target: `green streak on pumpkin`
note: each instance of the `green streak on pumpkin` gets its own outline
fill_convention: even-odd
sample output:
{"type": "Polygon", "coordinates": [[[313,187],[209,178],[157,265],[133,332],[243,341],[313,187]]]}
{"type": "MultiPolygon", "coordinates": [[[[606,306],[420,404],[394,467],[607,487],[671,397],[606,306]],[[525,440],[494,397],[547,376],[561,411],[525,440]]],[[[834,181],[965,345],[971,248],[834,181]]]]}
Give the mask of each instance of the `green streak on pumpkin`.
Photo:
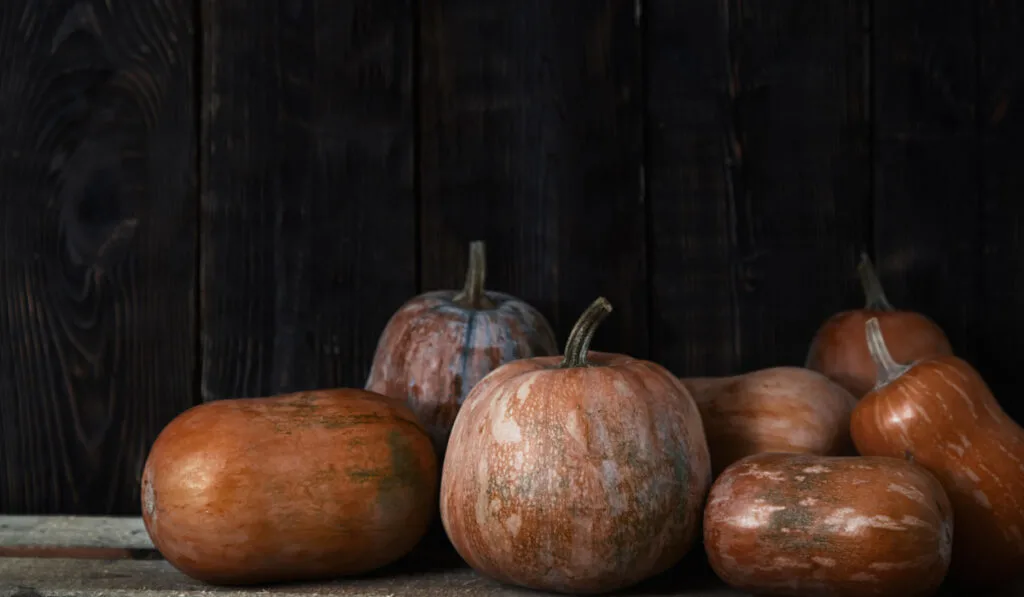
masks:
{"type": "Polygon", "coordinates": [[[411,495],[408,489],[413,489],[412,495],[418,494],[425,484],[425,480],[420,469],[418,456],[411,438],[398,430],[392,430],[388,433],[387,440],[388,448],[390,452],[390,469],[382,472],[378,479],[377,503],[383,513],[394,513],[405,512],[411,495]]]}
{"type": "Polygon", "coordinates": [[[386,479],[390,477],[390,470],[387,468],[377,468],[373,469],[356,469],[348,471],[348,475],[351,480],[361,483],[386,479]]]}
{"type": "Polygon", "coordinates": [[[828,497],[829,494],[816,491],[827,482],[825,475],[807,474],[794,476],[803,479],[793,479],[788,491],[772,488],[759,495],[764,502],[773,506],[782,506],[786,509],[772,512],[762,536],[781,550],[793,553],[799,553],[811,550],[818,552],[832,552],[837,550],[834,530],[826,529],[811,511],[812,507],[800,505],[798,500],[793,499],[794,488],[800,497],[812,497],[822,504],[838,507],[836,501],[828,497]]]}
{"type": "Polygon", "coordinates": [[[381,415],[375,414],[360,414],[358,415],[341,415],[327,416],[319,415],[315,416],[315,420],[309,422],[310,425],[318,425],[327,429],[339,429],[380,422],[385,419],[381,415]]]}
{"type": "Polygon", "coordinates": [[[412,445],[410,438],[395,429],[388,434],[388,443],[391,454],[392,473],[390,478],[395,485],[419,487],[423,485],[423,478],[419,467],[417,454],[412,445]]]}

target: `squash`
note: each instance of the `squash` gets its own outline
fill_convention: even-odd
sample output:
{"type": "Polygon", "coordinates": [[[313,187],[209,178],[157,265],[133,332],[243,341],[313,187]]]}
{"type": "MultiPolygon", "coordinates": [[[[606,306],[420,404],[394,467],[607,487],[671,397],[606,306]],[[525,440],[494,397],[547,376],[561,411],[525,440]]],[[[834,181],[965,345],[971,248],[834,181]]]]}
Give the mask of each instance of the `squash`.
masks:
{"type": "Polygon", "coordinates": [[[922,359],[910,364],[899,364],[889,351],[878,320],[872,317],[866,324],[867,341],[878,366],[878,384],[856,407],[851,418],[851,435],[860,454],[908,457],[932,472],[942,482],[953,503],[958,529],[950,575],[959,583],[973,588],[1001,587],[1024,576],[1024,430],[1003,411],[979,373],[963,359],[949,355],[922,359]]]}
{"type": "Polygon", "coordinates": [[[493,371],[473,389],[456,419],[442,471],[440,507],[442,524],[455,550],[478,572],[502,582],[540,590],[584,594],[612,591],[635,584],[670,567],[686,555],[698,538],[700,515],[711,477],[710,458],[699,413],[685,386],[674,375],[655,363],[622,355],[588,351],[593,334],[612,306],[601,297],[586,310],[569,334],[564,357],[538,357],[510,362],[493,371]]]}
{"type": "Polygon", "coordinates": [[[215,584],[240,585],[327,578],[360,574],[380,568],[408,553],[425,533],[436,511],[439,464],[428,435],[407,406],[400,401],[358,389],[336,389],[286,394],[272,397],[225,400],[198,405],[177,416],[160,432],[145,462],[141,483],[142,519],[156,549],[175,567],[195,579],[215,584]]]}
{"type": "Polygon", "coordinates": [[[391,318],[379,338],[365,389],[405,400],[430,433],[439,457],[443,458],[448,437],[457,412],[471,389],[488,373],[501,364],[515,359],[556,354],[558,349],[554,333],[544,316],[532,306],[508,294],[485,290],[485,243],[475,240],[470,246],[469,266],[463,291],[443,290],[424,293],[407,301],[391,318]]]}
{"type": "Polygon", "coordinates": [[[716,479],[710,491],[704,517],[704,542],[710,565],[716,574],[733,588],[755,594],[800,597],[861,597],[924,597],[935,594],[950,566],[955,520],[949,499],[936,478],[924,469],[902,459],[784,453],[761,453],[736,461],[716,479]]]}
{"type": "Polygon", "coordinates": [[[807,368],[821,372],[845,388],[858,399],[873,388],[876,377],[876,371],[864,337],[864,325],[868,318],[878,318],[895,357],[902,363],[930,356],[954,354],[951,345],[944,331],[928,317],[915,311],[895,309],[887,298],[869,258],[866,254],[862,254],[858,270],[866,300],[864,308],[844,311],[833,315],[822,324],[813,338],[805,364],[807,368]]]}
{"type": "Polygon", "coordinates": [[[716,476],[729,465],[746,456],[762,452],[795,452],[825,455],[854,455],[849,432],[850,415],[857,401],[850,393],[821,374],[804,368],[780,366],[733,376],[683,379],[700,411],[711,456],[713,471],[716,476]]]}

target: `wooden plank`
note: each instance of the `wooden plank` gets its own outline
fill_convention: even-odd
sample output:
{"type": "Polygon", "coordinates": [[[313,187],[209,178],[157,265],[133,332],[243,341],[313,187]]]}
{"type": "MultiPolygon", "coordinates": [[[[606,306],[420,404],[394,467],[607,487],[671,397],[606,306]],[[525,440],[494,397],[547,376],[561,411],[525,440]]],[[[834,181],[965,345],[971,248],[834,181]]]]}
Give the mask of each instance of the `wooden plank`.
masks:
{"type": "Polygon", "coordinates": [[[976,351],[979,227],[976,115],[977,67],[975,2],[971,0],[915,1],[905,2],[876,2],[873,24],[875,79],[874,178],[875,261],[890,301],[897,307],[918,310],[928,315],[947,331],[955,352],[973,361],[976,351]]]}
{"type": "Polygon", "coordinates": [[[563,342],[573,322],[599,294],[608,297],[615,310],[594,339],[593,349],[627,352],[642,358],[648,352],[645,250],[645,212],[642,183],[642,116],[641,37],[636,3],[632,0],[535,0],[486,4],[473,0],[424,0],[421,4],[421,251],[423,288],[461,288],[469,240],[486,240],[488,249],[488,287],[513,293],[542,310],[563,342]]]}
{"type": "Polygon", "coordinates": [[[204,133],[202,143],[202,399],[207,400],[272,394],[320,387],[363,386],[379,333],[395,308],[416,291],[414,227],[412,73],[412,9],[410,0],[307,0],[249,3],[203,0],[204,28],[203,77],[204,133]]]}
{"type": "MultiPolygon", "coordinates": [[[[409,560],[370,575],[322,583],[280,584],[269,587],[214,587],[190,579],[171,567],[167,561],[114,561],[0,558],[0,596],[14,595],[37,597],[101,597],[122,593],[142,597],[207,597],[214,593],[219,597],[244,597],[271,593],[276,597],[391,597],[397,595],[415,595],[425,597],[534,597],[545,594],[496,583],[477,574],[464,566],[450,567],[422,566],[409,560]]],[[[731,590],[715,579],[684,574],[670,573],[621,593],[625,597],[632,595],[661,595],[665,597],[737,597],[745,594],[731,590]]]]}
{"type": "Polygon", "coordinates": [[[195,332],[194,296],[196,219],[193,57],[193,2],[185,1],[94,0],[39,2],[11,0],[0,5],[0,289],[0,513],[131,513],[139,511],[138,480],[149,446],[166,421],[193,404],[195,332]]]}
{"type": "Polygon", "coordinates": [[[729,5],[725,2],[678,2],[674,0],[649,0],[644,3],[645,30],[647,135],[647,199],[649,206],[651,301],[651,357],[680,376],[730,375],[737,372],[740,358],[736,336],[739,331],[735,231],[736,188],[732,184],[740,159],[733,121],[732,92],[736,91],[729,55],[729,5]]]}
{"type": "Polygon", "coordinates": [[[979,33],[980,96],[978,100],[981,138],[981,195],[983,236],[983,251],[979,269],[983,293],[978,305],[980,326],[969,331],[980,336],[980,346],[976,347],[977,365],[1006,411],[1024,425],[1024,401],[1019,392],[1019,346],[1016,341],[1024,332],[1024,267],[1024,175],[1020,168],[1024,160],[1024,65],[1024,7],[1018,3],[987,0],[979,3],[980,14],[979,33]]]}
{"type": "Polygon", "coordinates": [[[61,516],[14,516],[0,515],[0,547],[94,548],[154,549],[141,517],[61,516]]]}
{"type": "MultiPolygon", "coordinates": [[[[213,594],[219,597],[243,597],[272,594],[276,597],[389,597],[400,595],[414,595],[426,597],[536,597],[547,593],[524,590],[490,581],[464,567],[411,566],[407,561],[370,575],[324,583],[279,584],[271,587],[215,587],[191,580],[174,569],[165,561],[114,561],[0,558],[0,595],[26,597],[102,597],[125,594],[141,597],[208,597],[213,594]]],[[[665,597],[750,597],[749,593],[732,590],[713,577],[692,575],[686,568],[678,569],[616,594],[625,597],[632,595],[657,595],[665,597]]],[[[953,597],[963,594],[948,586],[935,597],[953,597]]],[[[1022,583],[1016,592],[1011,589],[1006,595],[1022,594],[1024,587],[1022,583]]]]}
{"type": "Polygon", "coordinates": [[[733,178],[735,253],[732,261],[738,287],[739,322],[736,337],[740,371],[776,365],[803,365],[813,333],[828,315],[861,302],[855,272],[858,253],[868,235],[869,179],[867,92],[868,86],[866,0],[787,0],[771,2],[729,2],[729,16],[735,137],[733,178]]]}

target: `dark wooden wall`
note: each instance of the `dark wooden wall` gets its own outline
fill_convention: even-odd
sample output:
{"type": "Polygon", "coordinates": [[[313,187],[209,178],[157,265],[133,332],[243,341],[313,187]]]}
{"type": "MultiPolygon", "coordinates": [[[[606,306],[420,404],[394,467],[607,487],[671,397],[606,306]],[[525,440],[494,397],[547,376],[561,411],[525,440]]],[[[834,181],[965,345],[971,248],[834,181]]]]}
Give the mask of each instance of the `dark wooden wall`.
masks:
{"type": "Polygon", "coordinates": [[[174,415],[198,401],[363,383],[378,334],[393,310],[417,291],[459,285],[470,239],[488,241],[491,287],[516,293],[544,310],[563,340],[574,318],[599,293],[616,307],[594,346],[658,360],[680,375],[714,375],[802,362],[812,333],[828,314],[861,303],[854,268],[860,250],[873,254],[895,304],[924,311],[946,328],[958,351],[985,373],[1007,410],[1023,421],[1017,342],[1024,334],[1024,9],[1014,0],[558,0],[289,0],[6,0],[0,4],[0,513],[136,513],[139,472],[153,437],[174,415]]]}

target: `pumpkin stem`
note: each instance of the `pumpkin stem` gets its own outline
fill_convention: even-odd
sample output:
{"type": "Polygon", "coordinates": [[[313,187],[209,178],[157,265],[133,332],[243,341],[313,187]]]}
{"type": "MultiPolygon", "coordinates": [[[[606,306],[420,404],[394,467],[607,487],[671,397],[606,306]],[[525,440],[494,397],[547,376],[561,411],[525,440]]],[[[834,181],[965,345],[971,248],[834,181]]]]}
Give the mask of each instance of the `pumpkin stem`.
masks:
{"type": "Polygon", "coordinates": [[[567,341],[564,356],[559,368],[589,367],[586,359],[591,341],[599,325],[612,311],[612,307],[609,301],[603,297],[599,297],[587,308],[577,321],[571,331],[567,341]]]}
{"type": "Polygon", "coordinates": [[[872,310],[891,311],[895,310],[886,297],[883,287],[870,259],[866,252],[862,252],[860,262],[857,268],[866,301],[865,309],[872,310]]]}
{"type": "Polygon", "coordinates": [[[486,275],[486,253],[484,241],[472,241],[469,247],[469,262],[463,290],[454,297],[455,302],[467,308],[479,310],[493,308],[493,303],[485,296],[484,287],[486,275]]]}
{"type": "Polygon", "coordinates": [[[872,358],[876,366],[877,374],[875,389],[885,386],[898,378],[909,370],[912,366],[897,363],[891,355],[885,343],[877,317],[872,317],[866,323],[867,344],[872,358]]]}

